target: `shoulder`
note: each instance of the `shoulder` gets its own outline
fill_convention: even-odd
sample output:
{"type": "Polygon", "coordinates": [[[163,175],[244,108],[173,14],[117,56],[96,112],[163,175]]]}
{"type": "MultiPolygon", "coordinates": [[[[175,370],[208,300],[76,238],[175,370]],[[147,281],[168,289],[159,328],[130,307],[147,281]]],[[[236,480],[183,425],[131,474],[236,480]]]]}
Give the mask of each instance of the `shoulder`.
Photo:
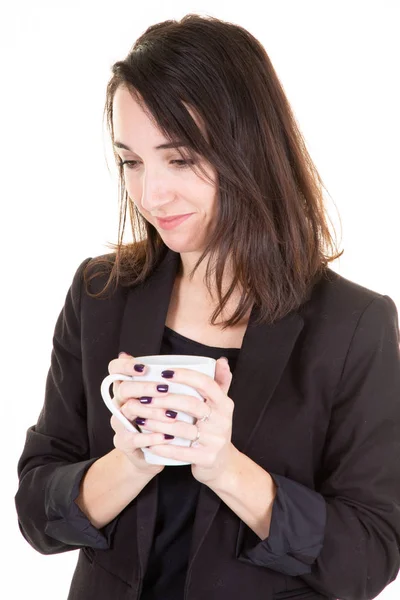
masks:
{"type": "Polygon", "coordinates": [[[148,277],[149,273],[145,272],[146,254],[144,245],[141,241],[124,246],[117,251],[85,258],[77,268],[74,278],[74,284],[79,287],[82,297],[86,297],[102,299],[118,299],[126,296],[130,288],[140,284],[148,277]]]}
{"type": "Polygon", "coordinates": [[[332,325],[338,322],[357,322],[360,317],[370,306],[379,311],[392,313],[397,311],[394,301],[389,296],[364,286],[357,282],[346,278],[331,269],[327,268],[324,274],[318,281],[313,288],[308,299],[302,307],[300,311],[305,320],[319,318],[325,320],[332,319],[332,325]]]}
{"type": "Polygon", "coordinates": [[[315,353],[329,361],[332,369],[336,366],[339,370],[343,367],[344,359],[356,339],[358,345],[363,347],[363,351],[372,352],[381,346],[384,340],[395,348],[399,343],[399,333],[398,312],[395,304],[391,297],[368,288],[346,278],[328,268],[325,274],[314,287],[308,299],[298,311],[304,320],[304,326],[303,335],[306,340],[306,347],[313,348],[315,353]]]}
{"type": "Polygon", "coordinates": [[[110,276],[116,259],[116,252],[112,252],[85,259],[81,265],[84,264],[83,271],[84,280],[87,281],[95,279],[104,285],[110,276]]]}
{"type": "Polygon", "coordinates": [[[113,265],[115,261],[115,253],[110,253],[91,257],[87,257],[81,261],[79,265],[75,267],[70,288],[70,293],[76,302],[84,296],[93,294],[97,294],[103,290],[109,280],[113,265]]]}

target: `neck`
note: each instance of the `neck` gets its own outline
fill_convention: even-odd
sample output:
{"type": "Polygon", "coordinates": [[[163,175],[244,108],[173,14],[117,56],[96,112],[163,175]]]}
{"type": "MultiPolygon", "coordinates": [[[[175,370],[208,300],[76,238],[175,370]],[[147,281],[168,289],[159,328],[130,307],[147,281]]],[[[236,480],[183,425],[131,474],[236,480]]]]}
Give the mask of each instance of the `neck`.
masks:
{"type": "MultiPolygon", "coordinates": [[[[189,279],[189,274],[195,263],[189,268],[186,262],[182,261],[177,274],[175,284],[177,290],[186,297],[195,312],[207,312],[211,314],[216,308],[218,303],[218,299],[215,281],[211,280],[211,295],[205,283],[205,279],[206,265],[201,264],[192,280],[189,279]]],[[[231,295],[223,310],[222,315],[219,320],[228,318],[227,315],[231,316],[235,311],[240,301],[242,293],[242,288],[239,285],[231,295]]],[[[233,275],[230,273],[230,280],[224,270],[222,286],[222,298],[226,294],[233,279],[233,275]]],[[[251,307],[239,325],[244,322],[247,323],[251,311],[251,307]]]]}
{"type": "MultiPolygon", "coordinates": [[[[208,294],[206,283],[207,258],[203,261],[196,270],[192,279],[190,279],[190,275],[201,253],[181,253],[181,259],[178,271],[177,276],[187,289],[191,289],[195,291],[203,292],[208,294]]],[[[233,279],[233,273],[230,260],[227,260],[224,267],[222,286],[223,294],[227,291],[233,279]]],[[[216,297],[216,285],[212,274],[211,279],[212,296],[216,297]]]]}

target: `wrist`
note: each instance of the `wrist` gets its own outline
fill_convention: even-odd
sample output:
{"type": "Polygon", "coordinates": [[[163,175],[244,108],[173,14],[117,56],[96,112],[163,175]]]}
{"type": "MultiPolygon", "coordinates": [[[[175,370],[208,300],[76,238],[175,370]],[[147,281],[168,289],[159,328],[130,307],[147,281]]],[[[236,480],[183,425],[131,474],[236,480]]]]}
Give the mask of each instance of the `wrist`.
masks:
{"type": "Polygon", "coordinates": [[[138,465],[137,458],[132,457],[128,454],[122,451],[115,449],[117,459],[121,462],[126,470],[128,476],[132,476],[135,480],[138,477],[149,480],[163,470],[164,465],[153,465],[146,462],[143,454],[143,467],[138,465]]]}
{"type": "Polygon", "coordinates": [[[217,478],[208,483],[208,486],[216,493],[235,488],[241,472],[243,459],[245,457],[232,443],[230,451],[230,459],[225,469],[221,472],[217,478]]]}

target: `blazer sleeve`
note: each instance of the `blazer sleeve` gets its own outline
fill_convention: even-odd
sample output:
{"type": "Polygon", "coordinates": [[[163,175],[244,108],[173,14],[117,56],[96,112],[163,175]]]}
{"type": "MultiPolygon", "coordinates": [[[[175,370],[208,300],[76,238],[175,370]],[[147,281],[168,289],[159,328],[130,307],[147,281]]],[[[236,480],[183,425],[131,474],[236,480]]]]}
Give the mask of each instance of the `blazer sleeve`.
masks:
{"type": "Polygon", "coordinates": [[[400,358],[398,312],[390,296],[380,296],[369,304],[360,317],[347,353],[340,382],[337,388],[324,449],[322,470],[315,490],[282,476],[270,473],[277,486],[277,494],[274,500],[269,537],[262,541],[250,528],[241,525],[236,552],[239,560],[290,575],[297,575],[316,591],[343,600],[368,600],[374,598],[389,584],[396,579],[400,566],[400,358]]]}
{"type": "Polygon", "coordinates": [[[83,260],[76,272],[55,326],[50,366],[47,377],[44,404],[36,424],[28,429],[24,448],[17,467],[19,484],[15,499],[20,531],[32,547],[43,554],[61,553],[85,546],[101,549],[109,548],[117,517],[100,530],[94,527],[74,501],[79,493],[80,482],[88,469],[99,457],[90,457],[86,418],[86,403],[82,373],[80,333],[80,301],[83,270],[91,258],[83,260]]]}

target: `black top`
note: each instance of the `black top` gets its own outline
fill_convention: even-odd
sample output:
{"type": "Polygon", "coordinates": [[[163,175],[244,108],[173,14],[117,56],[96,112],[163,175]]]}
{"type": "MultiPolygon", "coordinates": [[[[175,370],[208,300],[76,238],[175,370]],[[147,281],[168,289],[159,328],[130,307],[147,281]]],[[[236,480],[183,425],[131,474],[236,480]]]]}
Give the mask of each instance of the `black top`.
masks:
{"type": "MultiPolygon", "coordinates": [[[[183,599],[184,586],[191,539],[192,528],[197,504],[197,499],[201,484],[191,475],[191,464],[180,466],[167,466],[157,475],[158,481],[158,493],[157,518],[153,542],[142,590],[139,600],[179,600],[183,599]]],[[[224,355],[228,358],[231,371],[233,374],[240,349],[211,347],[189,339],[166,327],[165,328],[160,354],[175,354],[205,356],[217,359],[224,355]]]]}

